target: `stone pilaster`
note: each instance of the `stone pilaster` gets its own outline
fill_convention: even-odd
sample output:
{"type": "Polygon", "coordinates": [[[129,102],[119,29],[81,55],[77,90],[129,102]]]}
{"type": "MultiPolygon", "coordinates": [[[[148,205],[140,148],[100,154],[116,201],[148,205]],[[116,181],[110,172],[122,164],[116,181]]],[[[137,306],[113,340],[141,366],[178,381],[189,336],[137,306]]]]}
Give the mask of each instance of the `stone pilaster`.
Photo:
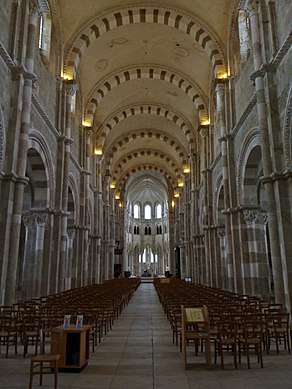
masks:
{"type": "Polygon", "coordinates": [[[22,279],[21,290],[21,297],[26,300],[33,297],[34,275],[35,253],[36,231],[36,221],[34,213],[29,213],[22,216],[22,220],[24,224],[25,228],[25,245],[23,267],[22,279]]]}
{"type": "Polygon", "coordinates": [[[259,296],[264,299],[270,300],[271,296],[270,283],[270,273],[268,259],[268,253],[265,228],[267,223],[267,213],[261,210],[247,209],[243,209],[243,217],[246,224],[248,257],[248,261],[243,264],[243,273],[245,281],[245,293],[259,296]]]}
{"type": "Polygon", "coordinates": [[[74,259],[73,261],[74,255],[74,247],[75,231],[76,233],[74,226],[70,226],[67,230],[67,255],[65,269],[65,290],[71,289],[72,287],[72,276],[74,273],[74,259]]]}
{"type": "Polygon", "coordinates": [[[229,185],[230,181],[229,177],[228,160],[228,151],[226,121],[226,106],[225,104],[226,82],[218,80],[216,88],[216,95],[218,118],[218,124],[220,128],[220,133],[221,137],[219,139],[221,147],[223,180],[224,197],[225,219],[225,233],[226,253],[227,263],[228,285],[228,289],[236,291],[241,290],[241,288],[238,284],[240,277],[239,265],[238,260],[233,253],[232,243],[231,216],[230,212],[226,211],[231,208],[230,195],[230,190],[229,185]]]}
{"type": "Polygon", "coordinates": [[[276,200],[275,196],[273,179],[269,179],[273,173],[273,165],[275,166],[273,147],[273,138],[272,129],[269,128],[266,97],[265,96],[265,87],[261,46],[261,39],[259,19],[258,8],[258,3],[254,0],[246,0],[246,10],[249,16],[251,29],[252,45],[252,50],[254,65],[254,72],[253,76],[257,98],[257,106],[258,122],[261,138],[261,146],[263,170],[264,176],[262,182],[265,187],[265,194],[269,223],[269,230],[271,246],[271,254],[273,270],[275,294],[276,301],[287,305],[290,304],[285,295],[289,294],[285,290],[285,284],[283,274],[283,267],[281,255],[281,246],[279,236],[279,226],[277,216],[276,200]]]}
{"type": "Polygon", "coordinates": [[[40,296],[42,288],[42,281],[43,281],[42,277],[43,273],[42,269],[44,261],[48,259],[44,255],[44,245],[45,231],[46,225],[48,221],[48,217],[47,213],[37,213],[34,215],[36,223],[36,232],[35,247],[34,254],[35,252],[34,273],[33,296],[40,296]]]}
{"type": "Polygon", "coordinates": [[[209,208],[208,187],[209,186],[208,181],[209,180],[208,173],[208,152],[207,143],[208,145],[207,139],[209,131],[209,126],[200,126],[200,133],[202,142],[201,157],[202,163],[202,167],[201,174],[202,172],[203,189],[203,215],[202,219],[203,224],[202,228],[205,236],[204,240],[205,244],[205,253],[204,258],[201,258],[204,262],[202,271],[204,272],[204,283],[208,285],[210,284],[211,273],[210,262],[210,249],[208,232],[208,226],[210,222],[209,208]]]}
{"type": "Polygon", "coordinates": [[[103,197],[104,199],[104,221],[103,228],[104,226],[103,236],[104,240],[103,241],[103,262],[102,267],[104,270],[104,279],[108,279],[109,277],[109,272],[110,268],[109,264],[110,260],[109,254],[110,250],[110,176],[106,175],[104,179],[103,197]]]}
{"type": "Polygon", "coordinates": [[[33,72],[34,68],[34,55],[36,44],[36,38],[38,15],[38,11],[37,2],[31,1],[28,5],[28,23],[27,36],[25,46],[26,50],[25,55],[24,62],[13,69],[13,81],[11,99],[11,113],[8,126],[7,150],[8,150],[5,163],[6,169],[2,183],[1,214],[3,215],[0,228],[4,232],[0,240],[0,249],[1,287],[0,303],[11,304],[15,301],[15,295],[18,265],[19,245],[15,243],[20,240],[21,219],[24,190],[27,181],[25,177],[28,143],[28,136],[30,124],[32,87],[36,80],[36,77],[33,72]]]}
{"type": "Polygon", "coordinates": [[[227,289],[228,287],[228,265],[227,261],[226,244],[226,231],[225,226],[222,225],[217,227],[217,234],[219,242],[219,249],[220,251],[218,265],[218,287],[223,289],[227,289]]]}

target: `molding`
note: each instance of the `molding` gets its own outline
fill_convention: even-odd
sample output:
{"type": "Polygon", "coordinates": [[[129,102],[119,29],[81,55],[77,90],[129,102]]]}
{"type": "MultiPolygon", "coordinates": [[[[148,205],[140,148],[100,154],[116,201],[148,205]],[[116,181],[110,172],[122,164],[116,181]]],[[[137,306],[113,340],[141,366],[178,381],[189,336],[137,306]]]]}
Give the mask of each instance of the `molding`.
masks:
{"type": "Polygon", "coordinates": [[[256,104],[257,100],[257,97],[255,92],[250,101],[246,107],[243,113],[232,130],[231,132],[234,137],[240,129],[247,118],[252,111],[256,104]]]}
{"type": "Polygon", "coordinates": [[[284,42],[272,61],[271,60],[271,65],[275,66],[273,67],[278,67],[291,47],[292,43],[292,30],[289,35],[286,38],[284,42]]]}
{"type": "Polygon", "coordinates": [[[44,121],[52,131],[52,132],[56,138],[57,139],[60,135],[60,133],[51,120],[48,116],[45,111],[35,94],[32,94],[32,103],[34,107],[44,121]]]}
{"type": "Polygon", "coordinates": [[[9,54],[1,42],[0,43],[0,55],[4,62],[7,66],[9,69],[13,69],[15,66],[15,64],[11,58],[9,54]]]}
{"type": "Polygon", "coordinates": [[[71,152],[70,154],[70,160],[79,172],[81,174],[83,170],[83,169],[79,163],[76,159],[72,154],[71,152]]]}

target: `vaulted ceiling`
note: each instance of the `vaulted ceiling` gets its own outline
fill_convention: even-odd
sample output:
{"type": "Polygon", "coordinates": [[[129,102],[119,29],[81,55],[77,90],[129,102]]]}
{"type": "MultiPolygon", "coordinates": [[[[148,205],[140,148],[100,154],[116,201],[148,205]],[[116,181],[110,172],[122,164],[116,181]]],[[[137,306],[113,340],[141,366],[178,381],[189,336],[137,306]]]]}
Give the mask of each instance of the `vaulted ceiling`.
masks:
{"type": "Polygon", "coordinates": [[[226,52],[227,32],[233,0],[161,0],[143,2],[138,0],[52,0],[51,4],[59,9],[60,32],[64,47],[63,70],[64,77],[77,79],[84,106],[84,124],[94,127],[95,147],[101,149],[111,176],[121,189],[130,176],[150,178],[151,172],[155,172],[155,183],[160,174],[162,187],[165,187],[165,178],[169,190],[173,190],[177,184],[178,177],[182,175],[184,164],[188,163],[190,154],[198,149],[198,130],[200,123],[209,121],[209,105],[210,89],[214,76],[227,71],[226,52]]]}

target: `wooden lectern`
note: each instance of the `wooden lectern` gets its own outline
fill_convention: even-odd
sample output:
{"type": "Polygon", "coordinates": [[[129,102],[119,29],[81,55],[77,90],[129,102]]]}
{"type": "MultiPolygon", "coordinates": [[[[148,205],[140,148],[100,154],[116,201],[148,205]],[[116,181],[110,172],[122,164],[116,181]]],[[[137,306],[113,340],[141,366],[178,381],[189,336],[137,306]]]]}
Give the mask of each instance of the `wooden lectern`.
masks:
{"type": "Polygon", "coordinates": [[[182,349],[184,357],[184,366],[186,370],[188,366],[187,361],[187,345],[190,341],[194,341],[196,347],[203,342],[205,349],[205,357],[206,363],[209,369],[212,369],[211,362],[211,353],[209,319],[208,311],[205,305],[201,307],[187,307],[181,306],[182,322],[182,349]]]}
{"type": "Polygon", "coordinates": [[[59,371],[79,372],[87,365],[89,357],[89,347],[90,333],[91,325],[84,325],[80,328],[78,328],[74,325],[70,325],[67,329],[62,326],[56,327],[51,330],[51,353],[53,354],[58,352],[60,356],[58,367],[59,371]],[[59,335],[60,332],[62,332],[62,336],[60,339],[59,335]],[[57,341],[55,341],[61,339],[59,346],[57,341]]]}

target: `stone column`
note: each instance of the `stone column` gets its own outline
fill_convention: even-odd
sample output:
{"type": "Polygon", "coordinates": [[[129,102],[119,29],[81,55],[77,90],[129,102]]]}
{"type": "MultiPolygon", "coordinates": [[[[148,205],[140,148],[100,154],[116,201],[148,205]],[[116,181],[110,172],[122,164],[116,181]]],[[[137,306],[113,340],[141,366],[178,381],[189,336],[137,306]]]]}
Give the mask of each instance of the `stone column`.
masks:
{"type": "Polygon", "coordinates": [[[270,131],[268,122],[267,105],[265,95],[265,88],[262,56],[261,49],[261,41],[259,20],[258,7],[257,1],[253,0],[246,0],[246,10],[249,16],[250,20],[252,44],[252,50],[254,65],[254,72],[252,76],[255,86],[257,98],[257,106],[258,122],[261,138],[262,163],[264,176],[262,182],[265,188],[265,196],[267,200],[266,208],[268,212],[270,241],[271,243],[271,252],[274,280],[275,298],[277,302],[289,305],[288,290],[286,295],[281,252],[281,246],[279,236],[279,227],[277,217],[277,211],[273,177],[274,152],[273,147],[273,135],[270,131]]]}
{"type": "Polygon", "coordinates": [[[47,208],[42,214],[46,215],[45,233],[43,247],[43,261],[41,269],[42,273],[41,278],[42,279],[41,284],[41,289],[40,293],[42,296],[46,295],[50,293],[50,288],[51,272],[54,253],[54,243],[53,239],[54,233],[54,210],[51,208],[47,208]]]}
{"type": "Polygon", "coordinates": [[[219,241],[220,255],[218,266],[218,287],[223,289],[227,289],[228,285],[228,270],[227,261],[226,244],[225,240],[226,234],[225,226],[218,226],[217,231],[219,241]]]}
{"type": "Polygon", "coordinates": [[[34,276],[35,254],[36,230],[36,221],[34,213],[29,213],[22,216],[22,219],[26,229],[25,234],[25,241],[24,256],[22,277],[21,292],[22,299],[26,300],[33,297],[34,276]]]}
{"type": "Polygon", "coordinates": [[[102,165],[103,157],[96,155],[95,165],[96,175],[96,189],[94,195],[94,205],[95,203],[94,212],[94,230],[97,237],[96,256],[95,260],[96,274],[96,282],[102,282],[101,265],[101,238],[103,234],[103,210],[102,187],[102,165]]]}
{"type": "Polygon", "coordinates": [[[7,171],[3,178],[2,188],[1,211],[4,223],[1,220],[1,230],[5,232],[1,238],[0,250],[1,266],[1,295],[0,302],[9,305],[15,301],[15,293],[17,276],[20,232],[24,190],[27,180],[25,177],[27,157],[28,141],[28,136],[30,124],[31,108],[31,99],[33,84],[36,79],[34,72],[34,56],[36,44],[36,37],[38,17],[40,10],[36,1],[30,1],[28,4],[29,11],[27,36],[26,45],[26,52],[24,64],[17,67],[13,70],[14,75],[12,88],[11,113],[8,126],[7,152],[6,161],[7,171]]]}
{"type": "Polygon", "coordinates": [[[39,213],[34,215],[36,223],[36,228],[35,251],[34,274],[33,295],[37,297],[41,295],[42,285],[42,269],[44,260],[48,260],[48,258],[44,258],[44,244],[45,230],[46,224],[48,220],[48,215],[45,213],[39,213]]]}
{"type": "Polygon", "coordinates": [[[74,248],[73,250],[74,244],[75,232],[75,228],[71,227],[67,229],[67,237],[68,235],[67,242],[67,254],[65,270],[65,290],[71,289],[72,287],[72,282],[73,266],[74,248]]]}
{"type": "Polygon", "coordinates": [[[109,256],[110,248],[110,192],[110,176],[106,174],[104,181],[103,196],[104,194],[104,223],[103,228],[104,226],[103,236],[104,240],[103,242],[104,246],[103,259],[104,276],[105,279],[109,279],[109,272],[110,266],[109,268],[110,254],[109,256]]]}
{"type": "Polygon", "coordinates": [[[220,136],[219,140],[221,145],[223,179],[225,218],[225,238],[226,248],[228,279],[228,289],[237,292],[239,287],[238,283],[240,275],[240,264],[233,254],[232,245],[231,220],[231,216],[229,210],[231,206],[230,201],[229,175],[228,164],[228,152],[226,131],[225,110],[226,110],[225,103],[225,82],[218,79],[216,89],[216,96],[218,117],[218,121],[220,129],[220,136]]]}
{"type": "Polygon", "coordinates": [[[65,103],[66,105],[65,118],[64,145],[63,168],[62,183],[63,181],[62,194],[61,206],[62,211],[61,215],[60,244],[60,252],[58,268],[58,277],[57,290],[62,292],[65,288],[65,274],[67,251],[67,221],[69,216],[67,211],[68,207],[68,192],[69,174],[69,170],[71,150],[71,145],[73,141],[71,138],[71,105],[72,99],[75,93],[75,84],[69,81],[66,84],[66,99],[65,103]]]}
{"type": "MultiPolygon", "coordinates": [[[[175,261],[174,257],[175,253],[174,254],[175,240],[175,213],[176,201],[174,201],[174,207],[170,206],[169,207],[169,223],[168,227],[169,239],[169,261],[167,266],[169,267],[169,271],[173,274],[174,274],[175,266],[175,261]]],[[[169,204],[172,204],[173,198],[169,198],[169,204]]]]}
{"type": "Polygon", "coordinates": [[[85,142],[84,147],[85,151],[83,164],[84,168],[81,173],[80,194],[80,216],[79,220],[81,228],[79,236],[80,241],[79,244],[79,256],[80,272],[81,281],[80,285],[86,285],[88,281],[88,267],[89,237],[89,217],[88,213],[89,209],[89,197],[90,171],[90,163],[92,152],[92,127],[83,127],[84,139],[85,142]]]}
{"type": "Polygon", "coordinates": [[[249,261],[245,265],[243,272],[245,280],[246,293],[258,296],[269,301],[271,297],[270,284],[270,279],[267,248],[266,235],[265,229],[267,222],[267,213],[260,210],[244,209],[243,212],[244,219],[247,227],[248,247],[248,251],[249,261]]]}
{"type": "Polygon", "coordinates": [[[200,132],[202,143],[201,153],[202,163],[201,169],[203,186],[203,208],[202,227],[202,231],[204,234],[204,238],[205,250],[204,257],[201,258],[201,269],[203,277],[203,281],[206,285],[210,285],[211,275],[211,269],[210,262],[211,258],[209,236],[208,231],[208,227],[210,223],[209,207],[208,188],[209,187],[208,180],[209,180],[208,173],[208,141],[207,136],[208,138],[209,127],[205,125],[201,125],[199,130],[200,132]]]}

